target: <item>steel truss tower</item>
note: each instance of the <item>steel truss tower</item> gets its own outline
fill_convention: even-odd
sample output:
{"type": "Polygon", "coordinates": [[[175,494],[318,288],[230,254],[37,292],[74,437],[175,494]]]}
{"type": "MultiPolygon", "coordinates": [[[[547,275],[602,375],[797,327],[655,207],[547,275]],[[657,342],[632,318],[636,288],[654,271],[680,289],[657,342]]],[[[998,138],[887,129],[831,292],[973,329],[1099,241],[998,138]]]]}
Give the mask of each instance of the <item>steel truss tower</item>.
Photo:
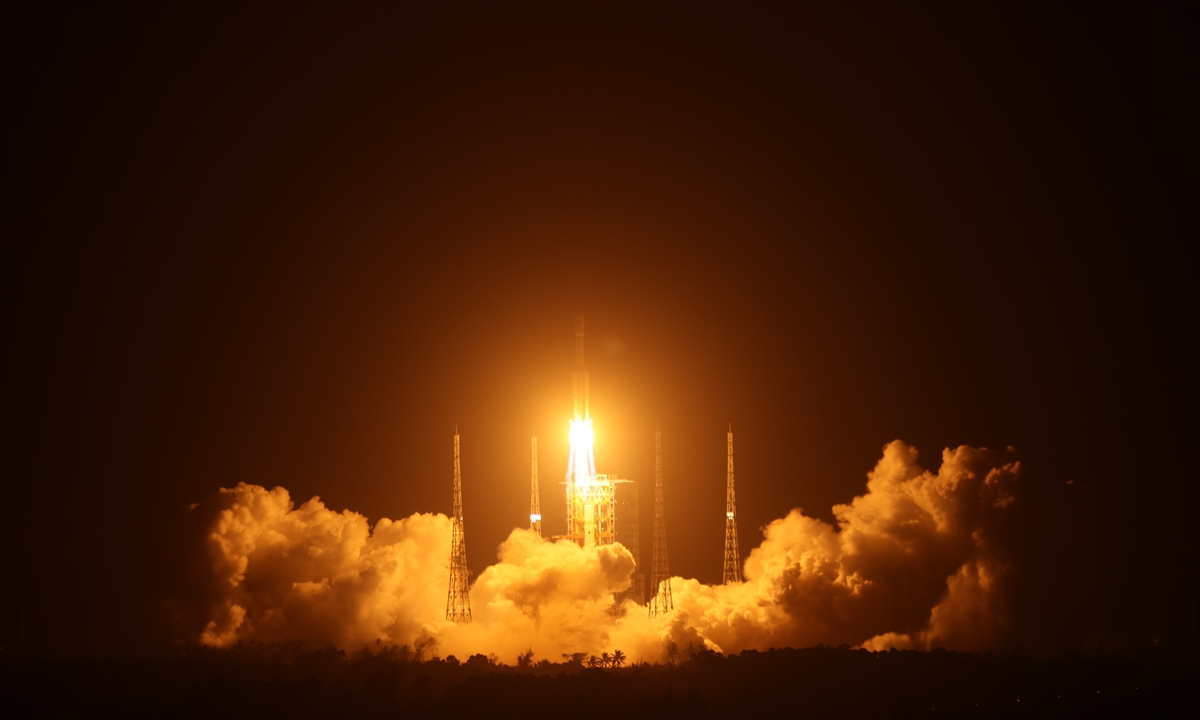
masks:
{"type": "Polygon", "coordinates": [[[727,436],[727,485],[725,545],[723,569],[723,584],[737,583],[742,581],[741,567],[736,520],[736,511],[733,448],[733,434],[730,426],[727,436]]]}
{"type": "Polygon", "coordinates": [[[672,611],[673,607],[666,537],[664,497],[662,481],[661,432],[656,429],[655,501],[652,577],[654,593],[649,605],[649,616],[652,617],[672,611]]]}
{"type": "Polygon", "coordinates": [[[461,487],[460,456],[460,439],[456,428],[454,439],[454,488],[449,588],[446,609],[446,619],[457,622],[470,622],[472,618],[469,594],[469,574],[466,558],[461,487]]]}
{"type": "Polygon", "coordinates": [[[537,447],[537,440],[536,435],[532,437],[532,467],[530,529],[538,534],[539,537],[543,536],[542,529],[542,520],[540,512],[540,498],[538,464],[537,447]]]}

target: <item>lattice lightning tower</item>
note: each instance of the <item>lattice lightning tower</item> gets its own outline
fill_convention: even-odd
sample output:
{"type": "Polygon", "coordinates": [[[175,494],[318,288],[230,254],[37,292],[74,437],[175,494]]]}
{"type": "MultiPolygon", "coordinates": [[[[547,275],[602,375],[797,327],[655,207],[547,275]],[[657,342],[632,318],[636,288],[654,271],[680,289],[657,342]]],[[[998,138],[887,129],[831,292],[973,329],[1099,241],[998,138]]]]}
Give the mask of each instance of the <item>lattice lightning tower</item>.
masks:
{"type": "Polygon", "coordinates": [[[673,607],[666,537],[664,497],[662,481],[661,432],[656,430],[655,500],[653,550],[652,581],[655,593],[649,604],[649,616],[653,617],[671,611],[673,607]]]}
{"type": "Polygon", "coordinates": [[[727,498],[725,544],[723,574],[723,584],[737,583],[742,581],[741,567],[737,533],[733,451],[733,435],[731,425],[727,437],[727,498]]]}
{"type": "Polygon", "coordinates": [[[542,534],[542,518],[540,512],[540,499],[538,466],[537,445],[537,440],[536,435],[532,437],[532,467],[531,496],[530,529],[537,533],[541,538],[542,534]]]}
{"type": "Polygon", "coordinates": [[[469,591],[469,574],[466,558],[461,489],[460,454],[460,439],[456,428],[454,439],[454,489],[449,587],[446,611],[446,619],[457,622],[471,622],[471,613],[469,591]]]}

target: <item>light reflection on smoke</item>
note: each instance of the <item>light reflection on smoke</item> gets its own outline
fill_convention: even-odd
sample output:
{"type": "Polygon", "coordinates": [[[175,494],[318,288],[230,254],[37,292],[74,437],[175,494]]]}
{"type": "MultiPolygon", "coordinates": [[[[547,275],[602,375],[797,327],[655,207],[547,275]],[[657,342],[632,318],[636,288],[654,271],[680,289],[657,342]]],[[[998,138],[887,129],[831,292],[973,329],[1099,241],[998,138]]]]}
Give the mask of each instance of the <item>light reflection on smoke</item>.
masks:
{"type": "Polygon", "coordinates": [[[945,451],[936,474],[919,467],[916,450],[896,440],[885,447],[862,495],[834,508],[837,528],[795,510],[766,527],[764,540],[747,558],[743,584],[711,586],[683,578],[672,579],[675,611],[652,619],[640,608],[614,609],[612,595],[628,587],[634,561],[619,544],[584,549],[570,542],[553,543],[518,529],[500,546],[499,561],[476,577],[471,590],[475,622],[460,627],[444,620],[450,530],[446,516],[418,513],[399,521],[382,520],[372,529],[359,513],[330,511],[317,497],[295,508],[286,490],[244,485],[220,491],[223,505],[208,533],[204,623],[190,638],[217,647],[243,640],[301,640],[353,648],[379,642],[411,645],[434,639],[440,654],[493,653],[506,660],[531,647],[539,657],[556,659],[565,653],[622,649],[632,660],[663,661],[668,643],[701,645],[723,652],[814,644],[982,649],[1001,645],[1006,629],[1006,576],[1011,562],[995,531],[1007,521],[1019,467],[1009,453],[963,447],[945,451]]]}

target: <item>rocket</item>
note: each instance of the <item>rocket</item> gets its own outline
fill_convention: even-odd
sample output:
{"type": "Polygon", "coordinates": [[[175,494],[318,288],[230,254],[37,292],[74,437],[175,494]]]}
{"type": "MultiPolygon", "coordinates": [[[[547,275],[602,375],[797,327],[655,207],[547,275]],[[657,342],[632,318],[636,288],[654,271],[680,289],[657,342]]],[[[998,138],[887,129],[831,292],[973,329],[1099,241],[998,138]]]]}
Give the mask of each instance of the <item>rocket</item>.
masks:
{"type": "Polygon", "coordinates": [[[588,373],[586,367],[584,353],[584,318],[581,314],[575,318],[575,365],[573,373],[574,405],[574,419],[585,421],[590,419],[588,392],[588,373]]]}
{"type": "Polygon", "coordinates": [[[565,482],[568,516],[568,535],[585,547],[596,544],[597,533],[601,523],[597,518],[597,506],[601,499],[596,493],[603,493],[603,489],[596,481],[595,463],[593,445],[594,439],[591,424],[588,395],[588,377],[584,354],[584,318],[577,315],[575,322],[575,341],[576,355],[573,373],[574,417],[570,423],[570,452],[565,482]]]}

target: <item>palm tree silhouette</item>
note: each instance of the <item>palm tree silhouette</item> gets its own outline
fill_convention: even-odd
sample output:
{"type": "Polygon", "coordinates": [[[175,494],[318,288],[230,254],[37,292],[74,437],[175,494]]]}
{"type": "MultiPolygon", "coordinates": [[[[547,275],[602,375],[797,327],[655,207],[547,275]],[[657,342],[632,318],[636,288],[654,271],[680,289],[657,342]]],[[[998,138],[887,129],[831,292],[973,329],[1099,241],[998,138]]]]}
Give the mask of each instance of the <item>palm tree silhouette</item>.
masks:
{"type": "Polygon", "coordinates": [[[618,649],[613,651],[612,658],[612,663],[614,667],[620,667],[624,665],[626,660],[626,656],[624,652],[618,649]]]}
{"type": "Polygon", "coordinates": [[[562,653],[562,656],[564,663],[575,664],[580,666],[584,665],[587,659],[587,653],[575,652],[573,653],[562,653]]]}
{"type": "Polygon", "coordinates": [[[594,655],[590,655],[587,659],[586,663],[587,667],[591,668],[595,668],[600,666],[600,659],[594,655]]]}
{"type": "Polygon", "coordinates": [[[601,662],[604,667],[612,667],[612,656],[606,651],[601,654],[600,658],[601,662]]]}

